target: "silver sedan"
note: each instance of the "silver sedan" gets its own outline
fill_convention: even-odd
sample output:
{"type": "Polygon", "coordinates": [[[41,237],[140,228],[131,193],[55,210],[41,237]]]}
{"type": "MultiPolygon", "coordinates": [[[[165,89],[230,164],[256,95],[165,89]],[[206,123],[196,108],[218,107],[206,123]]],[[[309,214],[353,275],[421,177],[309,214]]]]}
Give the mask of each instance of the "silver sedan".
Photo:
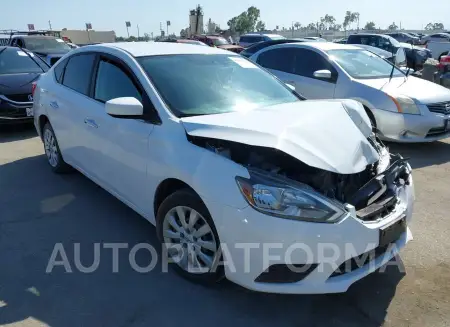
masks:
{"type": "Polygon", "coordinates": [[[439,85],[416,77],[410,76],[384,59],[373,53],[355,46],[339,44],[330,42],[303,42],[284,44],[268,47],[254,54],[250,59],[269,70],[278,77],[308,99],[336,98],[337,99],[348,98],[357,100],[363,104],[372,123],[378,130],[381,139],[401,142],[428,142],[450,137],[450,90],[439,85]]]}

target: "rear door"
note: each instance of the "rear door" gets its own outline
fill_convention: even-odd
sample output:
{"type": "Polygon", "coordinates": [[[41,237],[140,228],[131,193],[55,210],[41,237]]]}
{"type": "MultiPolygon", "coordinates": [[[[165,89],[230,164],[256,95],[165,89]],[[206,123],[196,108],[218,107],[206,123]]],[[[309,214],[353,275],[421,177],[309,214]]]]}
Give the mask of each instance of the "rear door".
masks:
{"type": "Polygon", "coordinates": [[[294,79],[297,93],[298,91],[308,99],[313,99],[334,98],[334,95],[337,79],[338,78],[336,69],[332,66],[328,59],[321,54],[312,50],[304,48],[294,48],[295,59],[294,70],[294,79]],[[314,76],[314,72],[319,71],[320,70],[326,70],[330,71],[332,75],[332,79],[322,79],[314,76]]]}
{"type": "Polygon", "coordinates": [[[91,142],[91,135],[85,132],[84,125],[84,117],[93,105],[94,101],[89,96],[92,77],[92,73],[96,56],[94,53],[81,53],[72,56],[59,63],[53,71],[55,83],[51,83],[48,88],[42,90],[41,100],[46,107],[49,118],[57,138],[64,159],[69,163],[86,172],[91,164],[93,155],[88,149],[86,145],[91,142]]]}

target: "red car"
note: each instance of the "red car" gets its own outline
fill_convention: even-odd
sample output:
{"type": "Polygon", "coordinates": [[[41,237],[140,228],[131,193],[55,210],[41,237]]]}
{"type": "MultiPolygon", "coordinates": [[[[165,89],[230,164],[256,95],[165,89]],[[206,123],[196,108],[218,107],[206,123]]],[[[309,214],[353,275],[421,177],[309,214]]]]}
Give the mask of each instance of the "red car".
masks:
{"type": "Polygon", "coordinates": [[[198,35],[193,37],[193,39],[200,41],[212,47],[215,47],[231,51],[236,53],[240,53],[244,48],[242,46],[230,44],[224,37],[211,35],[198,35]]]}

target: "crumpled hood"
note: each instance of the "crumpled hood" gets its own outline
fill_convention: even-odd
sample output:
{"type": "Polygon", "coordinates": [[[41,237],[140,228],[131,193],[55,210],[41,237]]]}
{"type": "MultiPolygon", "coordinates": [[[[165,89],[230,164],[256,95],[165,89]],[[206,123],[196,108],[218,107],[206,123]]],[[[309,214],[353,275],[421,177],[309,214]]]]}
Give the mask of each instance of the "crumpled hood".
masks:
{"type": "Polygon", "coordinates": [[[192,136],[203,137],[226,140],[250,145],[274,148],[284,152],[309,165],[318,168],[341,174],[351,174],[363,171],[367,165],[376,162],[379,158],[377,151],[371,146],[367,139],[371,132],[370,121],[361,104],[353,100],[319,100],[315,101],[302,101],[272,106],[246,112],[234,112],[221,114],[187,117],[181,119],[187,133],[192,136]]]}
{"type": "Polygon", "coordinates": [[[393,78],[389,83],[389,78],[373,79],[359,79],[358,82],[381,90],[391,95],[404,95],[414,99],[424,104],[434,103],[450,101],[450,90],[442,86],[423,79],[412,76],[408,76],[406,80],[402,77],[393,78]]]}

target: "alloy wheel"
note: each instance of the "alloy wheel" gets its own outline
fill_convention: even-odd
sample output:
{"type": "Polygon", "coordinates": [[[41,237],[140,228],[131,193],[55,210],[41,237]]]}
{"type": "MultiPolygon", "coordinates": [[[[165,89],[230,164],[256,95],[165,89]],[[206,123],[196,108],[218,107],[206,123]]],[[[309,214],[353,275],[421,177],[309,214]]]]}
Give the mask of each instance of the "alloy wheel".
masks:
{"type": "Polygon", "coordinates": [[[217,254],[217,242],[212,229],[207,220],[198,212],[190,207],[182,206],[178,206],[169,210],[164,218],[163,225],[163,236],[165,245],[167,248],[169,257],[182,269],[190,273],[200,274],[209,272],[213,266],[214,261],[217,254]]]}
{"type": "Polygon", "coordinates": [[[58,164],[58,150],[55,137],[54,136],[51,130],[47,128],[44,132],[44,146],[46,155],[49,163],[52,167],[56,167],[58,164]]]}

